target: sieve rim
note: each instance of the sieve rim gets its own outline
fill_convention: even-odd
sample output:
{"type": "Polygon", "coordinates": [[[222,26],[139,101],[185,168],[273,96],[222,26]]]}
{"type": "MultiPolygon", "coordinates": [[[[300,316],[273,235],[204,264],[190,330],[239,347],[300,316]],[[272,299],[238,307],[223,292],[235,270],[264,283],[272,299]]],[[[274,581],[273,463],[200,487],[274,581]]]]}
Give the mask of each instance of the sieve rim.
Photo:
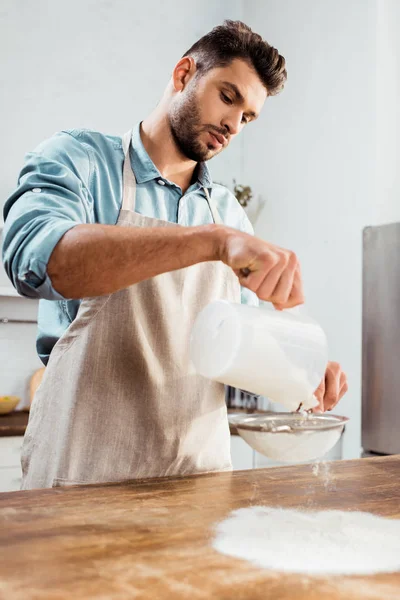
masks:
{"type": "Polygon", "coordinates": [[[234,426],[238,429],[274,434],[291,433],[301,433],[306,432],[313,433],[335,429],[343,428],[345,424],[349,421],[348,417],[336,415],[314,414],[304,417],[304,415],[297,413],[274,413],[267,415],[247,415],[242,418],[235,419],[234,426]],[[284,428],[280,430],[277,428],[284,428]]]}

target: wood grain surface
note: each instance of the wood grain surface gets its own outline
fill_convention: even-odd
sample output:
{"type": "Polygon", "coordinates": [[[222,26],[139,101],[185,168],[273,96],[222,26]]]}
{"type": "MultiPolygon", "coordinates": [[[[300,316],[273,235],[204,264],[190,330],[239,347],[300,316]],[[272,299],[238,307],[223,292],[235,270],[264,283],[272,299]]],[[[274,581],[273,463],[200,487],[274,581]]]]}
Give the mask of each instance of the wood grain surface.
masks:
{"type": "Polygon", "coordinates": [[[29,412],[18,410],[20,411],[12,411],[11,413],[0,415],[0,437],[17,436],[23,436],[25,432],[29,417],[29,412]]]}
{"type": "Polygon", "coordinates": [[[256,505],[278,506],[311,510],[326,509],[361,510],[400,519],[400,456],[329,463],[330,479],[314,475],[311,465],[212,474],[176,479],[169,478],[129,483],[8,493],[0,494],[0,598],[7,600],[39,598],[44,599],[185,599],[318,600],[322,599],[339,600],[400,600],[400,573],[353,577],[290,575],[256,568],[245,561],[222,556],[212,548],[213,528],[234,509],[256,505]]]}

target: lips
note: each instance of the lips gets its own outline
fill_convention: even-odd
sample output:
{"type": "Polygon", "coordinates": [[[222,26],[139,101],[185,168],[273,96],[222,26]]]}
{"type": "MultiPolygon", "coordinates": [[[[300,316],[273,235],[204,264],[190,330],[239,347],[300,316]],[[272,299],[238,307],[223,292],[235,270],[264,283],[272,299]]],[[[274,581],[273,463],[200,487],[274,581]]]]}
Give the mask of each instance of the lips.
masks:
{"type": "Polygon", "coordinates": [[[209,132],[211,136],[219,145],[224,146],[226,145],[227,141],[225,137],[225,136],[222,135],[215,132],[209,132]]]}

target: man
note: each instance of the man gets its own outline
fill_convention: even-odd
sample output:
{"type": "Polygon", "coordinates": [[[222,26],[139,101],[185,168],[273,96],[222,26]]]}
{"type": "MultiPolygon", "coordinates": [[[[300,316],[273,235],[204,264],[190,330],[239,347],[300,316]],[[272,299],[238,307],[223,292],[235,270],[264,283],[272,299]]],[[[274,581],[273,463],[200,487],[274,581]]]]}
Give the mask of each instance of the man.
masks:
{"type": "MultiPolygon", "coordinates": [[[[242,129],[257,118],[267,97],[279,93],[286,79],[284,58],[243,23],[227,21],[199,40],[176,65],[160,103],[150,115],[121,139],[90,131],[59,132],[28,155],[17,189],[5,204],[4,262],[11,281],[22,295],[40,298],[38,352],[47,369],[34,401],[25,438],[22,457],[24,488],[90,483],[231,469],[229,437],[223,386],[196,375],[190,365],[188,347],[191,326],[199,311],[213,299],[253,302],[259,297],[281,310],[304,302],[300,269],[295,254],[254,237],[247,218],[234,197],[225,187],[213,183],[205,162],[223,150],[242,129]]],[[[331,409],[347,389],[346,378],[336,363],[331,363],[318,392],[322,409],[331,409]]]]}

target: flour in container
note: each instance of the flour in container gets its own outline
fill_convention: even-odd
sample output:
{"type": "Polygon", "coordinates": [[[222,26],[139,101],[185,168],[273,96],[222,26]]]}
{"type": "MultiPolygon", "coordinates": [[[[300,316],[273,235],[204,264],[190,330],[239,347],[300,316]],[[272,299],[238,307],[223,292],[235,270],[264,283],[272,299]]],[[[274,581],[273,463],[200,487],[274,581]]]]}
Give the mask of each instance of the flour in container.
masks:
{"type": "Polygon", "coordinates": [[[400,571],[400,520],[389,519],[362,512],[329,511],[307,512],[261,506],[254,506],[233,511],[229,517],[217,525],[213,546],[217,551],[230,556],[246,560],[257,566],[278,571],[316,575],[338,575],[369,574],[400,571]]]}

